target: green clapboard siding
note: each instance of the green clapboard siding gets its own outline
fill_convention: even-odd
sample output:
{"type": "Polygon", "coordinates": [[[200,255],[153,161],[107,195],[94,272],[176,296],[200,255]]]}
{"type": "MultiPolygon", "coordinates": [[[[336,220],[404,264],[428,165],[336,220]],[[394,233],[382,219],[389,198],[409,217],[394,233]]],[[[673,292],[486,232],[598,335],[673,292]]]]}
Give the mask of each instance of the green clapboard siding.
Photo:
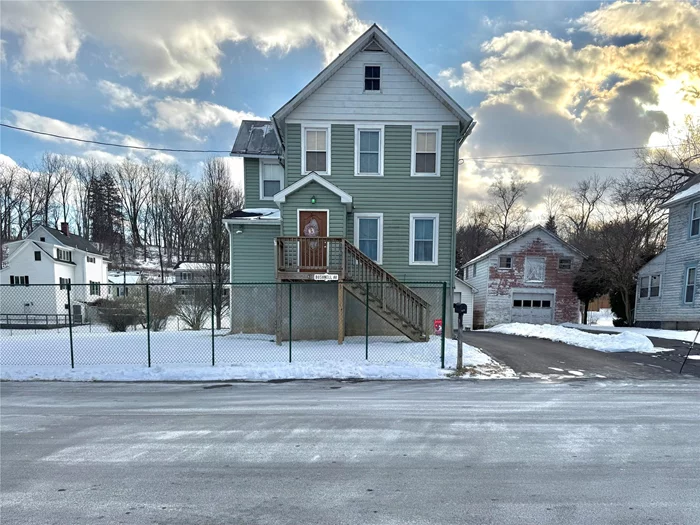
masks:
{"type": "Polygon", "coordinates": [[[234,233],[230,236],[231,240],[231,282],[272,282],[276,279],[275,268],[275,251],[274,240],[280,233],[280,225],[246,225],[240,226],[232,225],[233,232],[240,228],[243,232],[239,234],[234,233]]]}
{"type": "MultiPolygon", "coordinates": [[[[453,210],[453,190],[455,159],[455,144],[458,134],[458,126],[442,126],[440,177],[410,177],[412,126],[402,125],[385,126],[384,148],[384,177],[354,177],[354,125],[331,125],[331,174],[327,180],[353,196],[353,212],[380,212],[384,214],[383,267],[399,279],[415,281],[452,281],[453,270],[452,263],[453,251],[452,238],[455,221],[453,210]],[[410,213],[439,213],[438,266],[409,265],[410,213]]],[[[299,124],[287,124],[288,180],[292,181],[300,179],[301,136],[299,124]]],[[[290,202],[289,197],[284,216],[286,222],[293,221],[289,231],[296,233],[296,211],[289,210],[290,202]]],[[[354,223],[353,214],[347,214],[346,237],[354,241],[354,223]]],[[[306,198],[301,200],[304,205],[310,201],[306,198]]]]}
{"type": "Polygon", "coordinates": [[[338,196],[315,182],[312,182],[288,196],[282,208],[282,219],[284,236],[298,236],[297,213],[298,208],[303,210],[310,209],[329,210],[329,237],[345,237],[347,209],[345,205],[341,203],[338,196]],[[316,196],[316,204],[311,204],[311,196],[316,196]]]}
{"type": "Polygon", "coordinates": [[[260,160],[256,158],[244,158],[244,188],[245,208],[259,208],[270,207],[275,204],[271,201],[261,201],[259,197],[260,193],[259,180],[259,166],[260,160]]]}

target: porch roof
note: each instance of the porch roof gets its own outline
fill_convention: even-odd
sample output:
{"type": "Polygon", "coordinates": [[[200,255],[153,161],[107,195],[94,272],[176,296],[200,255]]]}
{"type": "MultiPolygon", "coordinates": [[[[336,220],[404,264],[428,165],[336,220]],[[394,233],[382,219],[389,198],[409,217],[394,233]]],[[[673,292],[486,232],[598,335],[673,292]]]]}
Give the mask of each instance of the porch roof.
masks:
{"type": "Polygon", "coordinates": [[[287,196],[299,190],[314,181],[339,197],[341,203],[346,205],[349,209],[352,205],[353,199],[351,195],[342,190],[326,179],[314,173],[311,174],[307,175],[278,193],[274,197],[274,202],[278,204],[286,202],[287,196]]]}

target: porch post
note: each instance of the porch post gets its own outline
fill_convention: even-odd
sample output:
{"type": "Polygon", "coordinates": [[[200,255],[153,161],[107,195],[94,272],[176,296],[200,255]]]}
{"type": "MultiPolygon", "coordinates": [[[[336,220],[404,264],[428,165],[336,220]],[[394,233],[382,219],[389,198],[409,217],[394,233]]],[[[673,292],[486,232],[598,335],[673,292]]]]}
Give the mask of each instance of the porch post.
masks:
{"type": "Polygon", "coordinates": [[[341,279],[338,284],[338,344],[343,344],[344,340],[345,332],[345,320],[344,297],[344,287],[343,282],[341,279]]]}

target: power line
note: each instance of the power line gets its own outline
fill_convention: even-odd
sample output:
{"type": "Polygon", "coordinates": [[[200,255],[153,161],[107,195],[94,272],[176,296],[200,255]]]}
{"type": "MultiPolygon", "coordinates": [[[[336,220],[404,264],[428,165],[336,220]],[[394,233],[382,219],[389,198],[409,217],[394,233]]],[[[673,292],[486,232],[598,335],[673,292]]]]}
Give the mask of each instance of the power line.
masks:
{"type": "Polygon", "coordinates": [[[0,122],[0,126],[21,131],[60,139],[105,146],[131,149],[167,152],[196,153],[230,153],[230,150],[209,150],[189,149],[167,148],[162,148],[143,146],[137,146],[98,141],[83,139],[55,134],[14,126],[0,122]]]}
{"type": "Polygon", "coordinates": [[[668,144],[670,145],[658,146],[643,146],[620,148],[611,148],[603,149],[583,150],[558,152],[536,153],[529,154],[509,155],[478,157],[473,157],[459,160],[479,160],[500,159],[517,158],[547,156],[570,155],[578,154],[599,153],[625,151],[631,151],[645,149],[658,149],[669,148],[679,146],[678,144],[668,144]]]}
{"type": "MultiPolygon", "coordinates": [[[[491,164],[502,165],[524,166],[543,167],[568,168],[597,169],[636,169],[635,167],[623,166],[606,166],[584,165],[574,165],[554,164],[532,163],[504,162],[483,160],[484,161],[477,161],[473,159],[466,159],[475,163],[480,162],[491,164]]],[[[460,159],[460,164],[465,160],[465,159],[460,159]]]]}

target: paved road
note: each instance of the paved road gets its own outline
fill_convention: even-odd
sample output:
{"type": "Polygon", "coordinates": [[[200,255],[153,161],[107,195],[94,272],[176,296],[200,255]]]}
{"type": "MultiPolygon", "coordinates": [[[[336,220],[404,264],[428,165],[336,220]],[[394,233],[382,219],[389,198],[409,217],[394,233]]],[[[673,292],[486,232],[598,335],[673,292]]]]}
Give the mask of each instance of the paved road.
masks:
{"type": "MultiPolygon", "coordinates": [[[[480,331],[464,332],[464,341],[481,349],[495,359],[510,367],[518,374],[533,374],[562,375],[572,371],[583,373],[584,377],[604,376],[606,378],[629,379],[673,379],[678,377],[678,372],[689,347],[689,343],[677,341],[652,338],[653,345],[663,348],[673,348],[673,351],[654,354],[645,354],[628,352],[616,353],[606,353],[547,340],[480,331]]],[[[683,370],[683,375],[700,377],[700,361],[689,360],[683,370]]]]}
{"type": "Polygon", "coordinates": [[[338,524],[447,524],[451,523],[564,525],[575,524],[700,524],[700,381],[688,379],[671,381],[588,381],[548,384],[534,381],[342,382],[319,381],[272,384],[238,384],[217,388],[198,384],[0,383],[2,524],[338,524]]]}

